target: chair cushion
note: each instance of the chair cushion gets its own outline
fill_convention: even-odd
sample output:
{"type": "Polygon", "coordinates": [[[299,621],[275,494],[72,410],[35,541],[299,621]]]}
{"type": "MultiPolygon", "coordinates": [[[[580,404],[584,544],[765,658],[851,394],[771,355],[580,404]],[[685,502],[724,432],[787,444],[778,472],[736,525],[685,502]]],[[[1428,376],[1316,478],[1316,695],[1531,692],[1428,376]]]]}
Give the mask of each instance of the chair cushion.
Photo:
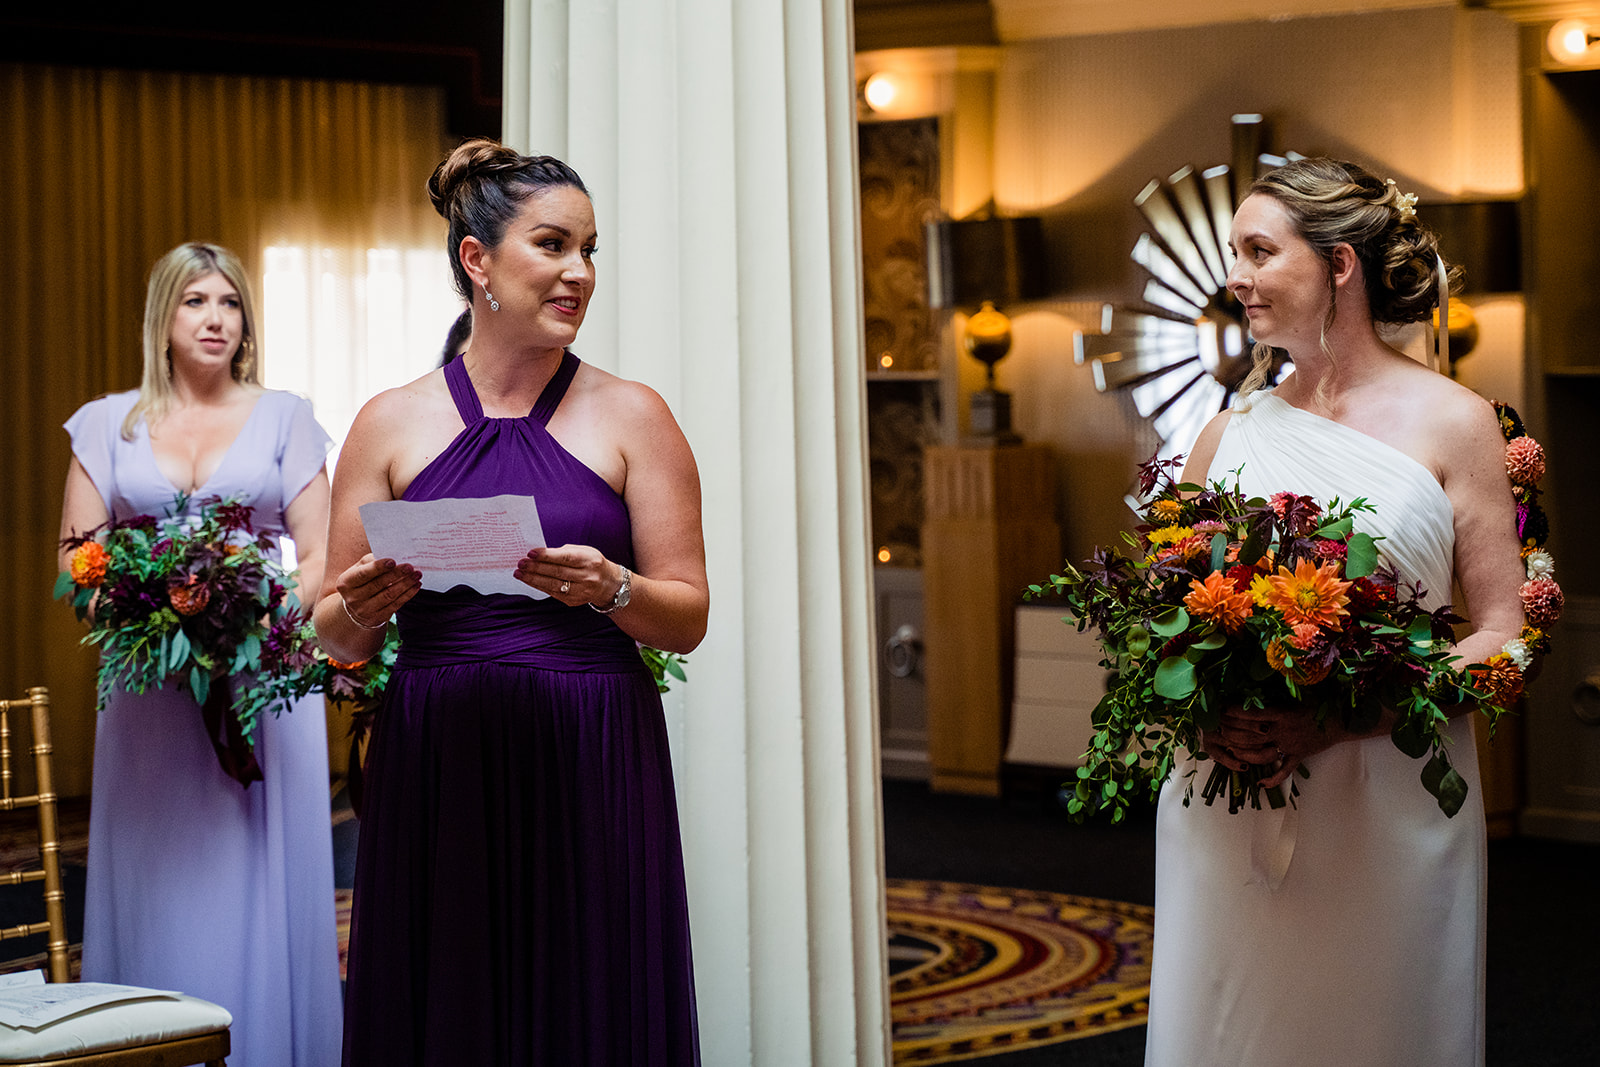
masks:
{"type": "Polygon", "coordinates": [[[183,994],[155,994],[149,997],[94,1007],[36,1029],[16,1028],[0,1024],[0,1064],[71,1056],[192,1037],[230,1028],[233,1018],[227,1010],[211,1002],[183,994]]]}

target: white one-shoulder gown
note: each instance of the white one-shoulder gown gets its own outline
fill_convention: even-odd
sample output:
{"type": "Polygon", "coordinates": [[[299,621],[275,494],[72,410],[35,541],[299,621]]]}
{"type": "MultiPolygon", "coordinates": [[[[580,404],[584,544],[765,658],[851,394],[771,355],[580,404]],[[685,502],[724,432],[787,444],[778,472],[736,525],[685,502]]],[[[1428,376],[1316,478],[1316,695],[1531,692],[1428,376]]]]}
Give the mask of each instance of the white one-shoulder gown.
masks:
{"type": "MultiPolygon", "coordinates": [[[[1146,1062],[1149,1067],[1470,1067],[1484,1060],[1486,834],[1472,720],[1464,715],[1451,721],[1450,759],[1471,790],[1462,811],[1448,819],[1419,782],[1423,763],[1399,753],[1387,736],[1339,744],[1309,759],[1297,807],[1229,814],[1224,803],[1206,807],[1197,792],[1211,766],[1203,762],[1191,781],[1180,771],[1163,789],[1158,811],[1154,955],[1146,1062]],[[1192,780],[1196,797],[1185,808],[1182,794],[1192,780]]],[[[1454,540],[1452,506],[1434,476],[1409,456],[1358,431],[1299,409],[1269,393],[1255,395],[1229,421],[1208,476],[1231,485],[1236,468],[1245,492],[1262,495],[1287,490],[1326,502],[1366,497],[1377,510],[1357,517],[1357,528],[1379,537],[1380,554],[1407,581],[1421,581],[1431,607],[1450,598],[1454,540]]]]}

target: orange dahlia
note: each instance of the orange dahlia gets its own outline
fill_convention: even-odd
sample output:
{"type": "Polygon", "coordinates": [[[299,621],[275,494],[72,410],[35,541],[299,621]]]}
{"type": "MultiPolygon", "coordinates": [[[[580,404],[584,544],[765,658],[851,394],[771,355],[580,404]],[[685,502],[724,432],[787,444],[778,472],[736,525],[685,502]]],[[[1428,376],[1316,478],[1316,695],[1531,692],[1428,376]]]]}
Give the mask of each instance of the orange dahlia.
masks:
{"type": "Polygon", "coordinates": [[[210,589],[195,575],[190,575],[186,580],[169,584],[169,602],[180,615],[193,616],[203,611],[209,601],[210,589]]]}
{"type": "Polygon", "coordinates": [[[1316,625],[1309,623],[1300,623],[1292,626],[1292,635],[1288,640],[1293,647],[1302,651],[1308,651],[1323,641],[1323,631],[1316,625]]]}
{"type": "Polygon", "coordinates": [[[98,587],[105,579],[109,555],[102,545],[94,541],[85,541],[74,550],[70,557],[70,573],[75,584],[81,587],[98,587]]]}
{"type": "Polygon", "coordinates": [[[1237,632],[1254,611],[1249,592],[1240,592],[1226,574],[1220,571],[1209,574],[1203,582],[1197,579],[1191,579],[1191,591],[1183,601],[1192,615],[1216,622],[1229,634],[1237,632]]]}
{"type": "Polygon", "coordinates": [[[1285,566],[1268,579],[1271,587],[1266,594],[1267,605],[1279,610],[1290,624],[1311,623],[1326,629],[1339,629],[1339,618],[1347,616],[1349,582],[1338,578],[1338,565],[1331,561],[1316,566],[1307,560],[1301,560],[1292,575],[1285,566]]]}
{"type": "Polygon", "coordinates": [[[1507,654],[1501,653],[1489,658],[1486,662],[1485,667],[1471,671],[1475,686],[1490,691],[1492,702],[1495,706],[1509,710],[1521,696],[1523,688],[1523,673],[1507,654]]]}

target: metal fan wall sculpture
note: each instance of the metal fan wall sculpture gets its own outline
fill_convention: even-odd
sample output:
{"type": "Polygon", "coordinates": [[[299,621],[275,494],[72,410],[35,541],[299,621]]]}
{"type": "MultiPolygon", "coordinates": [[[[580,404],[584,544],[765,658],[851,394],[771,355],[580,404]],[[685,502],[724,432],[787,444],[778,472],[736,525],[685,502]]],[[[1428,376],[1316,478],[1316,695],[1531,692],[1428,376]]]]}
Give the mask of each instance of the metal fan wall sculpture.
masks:
{"type": "Polygon", "coordinates": [[[1150,275],[1142,294],[1143,306],[1104,305],[1100,334],[1079,332],[1075,337],[1075,360],[1091,363],[1099,391],[1127,390],[1139,414],[1149,420],[1161,441],[1160,454],[1164,459],[1188,450],[1210,417],[1227,407],[1251,369],[1251,345],[1242,306],[1225,288],[1233,257],[1227,242],[1237,195],[1230,166],[1222,165],[1198,173],[1187,165],[1165,181],[1153,179],[1134,199],[1150,228],[1136,242],[1130,257],[1150,275]]]}

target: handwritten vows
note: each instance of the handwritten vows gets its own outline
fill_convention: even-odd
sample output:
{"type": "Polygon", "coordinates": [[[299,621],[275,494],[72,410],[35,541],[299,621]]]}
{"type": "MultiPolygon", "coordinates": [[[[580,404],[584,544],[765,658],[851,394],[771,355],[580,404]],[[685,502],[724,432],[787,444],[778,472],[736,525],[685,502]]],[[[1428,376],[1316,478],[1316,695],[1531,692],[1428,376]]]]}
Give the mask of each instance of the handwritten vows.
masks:
{"type": "Polygon", "coordinates": [[[464,584],[482,593],[504,593],[542,599],[548,595],[514,579],[515,566],[532,548],[546,545],[535,501],[527,496],[503,495],[489,498],[373,502],[360,506],[360,515],[375,559],[389,558],[415,566],[422,576],[423,588],[442,592],[464,584]]]}

